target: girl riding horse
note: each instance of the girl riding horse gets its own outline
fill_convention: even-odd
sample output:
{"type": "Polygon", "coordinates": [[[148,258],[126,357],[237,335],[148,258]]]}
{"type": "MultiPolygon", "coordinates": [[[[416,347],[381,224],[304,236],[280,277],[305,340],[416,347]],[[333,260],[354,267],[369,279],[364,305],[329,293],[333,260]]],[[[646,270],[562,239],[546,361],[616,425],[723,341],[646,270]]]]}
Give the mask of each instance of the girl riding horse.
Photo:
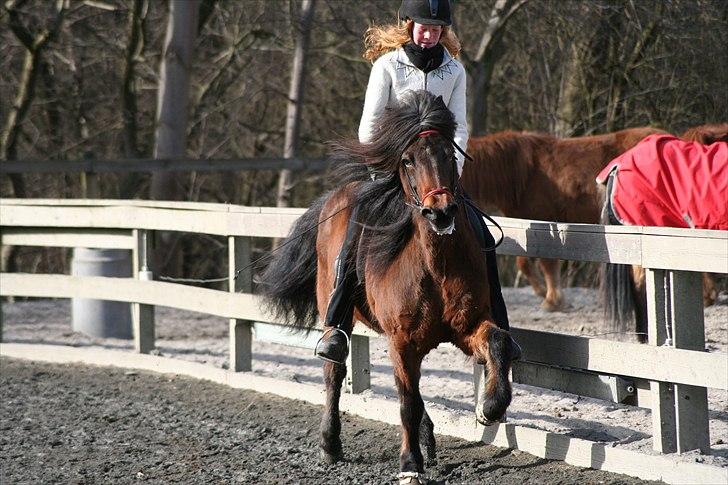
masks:
{"type": "MultiPolygon", "coordinates": [[[[386,107],[395,104],[410,90],[423,90],[441,96],[446,106],[454,115],[456,127],[452,137],[455,146],[461,148],[454,154],[458,174],[462,173],[468,136],[466,117],[466,74],[463,65],[455,59],[460,50],[460,44],[454,32],[448,27],[452,24],[449,0],[403,0],[399,13],[403,21],[393,25],[368,28],[365,42],[368,47],[363,57],[374,62],[367,89],[359,131],[359,142],[372,143],[381,135],[376,128],[390,129],[379,121],[386,107]]],[[[348,266],[355,248],[352,241],[357,231],[356,220],[359,211],[354,208],[340,252],[336,259],[335,284],[324,319],[327,329],[315,353],[324,360],[343,363],[348,353],[348,336],[352,328],[353,308],[352,295],[357,285],[356,278],[346,277],[350,273],[348,266]]],[[[509,330],[508,317],[499,282],[495,250],[495,242],[481,216],[468,204],[464,204],[468,217],[475,226],[487,261],[487,273],[491,283],[491,298],[495,320],[501,328],[509,330]]],[[[374,170],[372,177],[378,176],[374,170]]]]}
{"type": "MultiPolygon", "coordinates": [[[[474,227],[464,210],[465,202],[459,188],[453,143],[456,122],[442,99],[422,90],[403,95],[401,104],[384,111],[375,140],[365,144],[353,141],[338,145],[333,153],[337,188],[318,199],[298,221],[288,239],[297,244],[284,244],[261,278],[263,293],[275,315],[299,328],[311,329],[326,312],[334,282],[334,265],[354,211],[361,231],[356,231],[351,243],[358,248],[344,277],[359,282],[350,296],[355,319],[387,337],[400,403],[402,438],[400,457],[400,483],[423,483],[424,460],[420,447],[420,431],[429,454],[434,448],[433,428],[418,388],[423,358],[441,343],[449,342],[487,367],[485,389],[479,395],[476,418],[486,425],[501,418],[512,398],[508,375],[512,360],[519,358],[520,350],[507,331],[500,329],[493,318],[492,284],[474,227]],[[370,169],[377,173],[375,180],[370,177],[370,169]]],[[[330,463],[342,458],[338,406],[346,365],[325,361],[326,406],[322,420],[320,442],[323,458],[330,463]]]]}

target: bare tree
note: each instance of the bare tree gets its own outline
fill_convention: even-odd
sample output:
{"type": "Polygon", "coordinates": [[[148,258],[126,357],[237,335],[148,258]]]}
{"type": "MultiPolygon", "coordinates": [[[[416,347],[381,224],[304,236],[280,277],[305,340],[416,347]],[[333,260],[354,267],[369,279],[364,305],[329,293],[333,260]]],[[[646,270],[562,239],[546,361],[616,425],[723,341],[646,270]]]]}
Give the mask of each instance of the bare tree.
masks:
{"type": "MultiPolygon", "coordinates": [[[[155,138],[154,158],[161,159],[184,157],[186,153],[187,113],[192,53],[198,25],[199,0],[170,0],[167,31],[160,71],[155,138]]],[[[178,185],[172,172],[157,172],[153,176],[150,189],[152,199],[173,200],[179,197],[178,185]]]]}
{"type": "MultiPolygon", "coordinates": [[[[144,26],[148,9],[148,0],[133,0],[128,17],[128,41],[125,51],[121,94],[123,126],[123,153],[126,158],[138,158],[142,155],[138,143],[138,120],[137,65],[142,59],[145,43],[144,26]]],[[[138,173],[130,173],[123,177],[119,190],[121,198],[130,198],[134,196],[141,178],[138,173]]]]}
{"type": "MultiPolygon", "coordinates": [[[[294,22],[296,35],[294,56],[292,61],[290,89],[288,98],[283,156],[287,159],[293,158],[297,155],[299,138],[301,115],[305,90],[304,85],[306,74],[306,63],[312,23],[315,7],[315,0],[303,0],[299,22],[294,22]]],[[[289,205],[292,174],[290,170],[285,169],[280,172],[278,183],[277,202],[277,207],[285,207],[289,205]]]]}
{"type": "Polygon", "coordinates": [[[529,0],[496,0],[486,24],[475,56],[471,58],[463,50],[463,57],[471,76],[472,82],[469,96],[470,101],[468,126],[472,135],[481,135],[485,133],[487,120],[487,100],[494,66],[502,53],[501,44],[504,29],[510,17],[529,0]]]}
{"type": "MultiPolygon", "coordinates": [[[[13,105],[7,115],[0,138],[0,158],[4,160],[13,160],[17,159],[18,142],[22,124],[33,100],[37,81],[42,69],[42,55],[44,50],[57,34],[61,27],[64,16],[68,8],[68,0],[56,0],[55,5],[54,16],[48,27],[34,33],[24,24],[20,17],[20,9],[26,4],[28,0],[9,0],[4,6],[8,16],[9,27],[26,50],[23,62],[20,80],[18,84],[13,105]]],[[[16,173],[10,176],[16,198],[25,196],[25,187],[21,176],[16,173]]]]}

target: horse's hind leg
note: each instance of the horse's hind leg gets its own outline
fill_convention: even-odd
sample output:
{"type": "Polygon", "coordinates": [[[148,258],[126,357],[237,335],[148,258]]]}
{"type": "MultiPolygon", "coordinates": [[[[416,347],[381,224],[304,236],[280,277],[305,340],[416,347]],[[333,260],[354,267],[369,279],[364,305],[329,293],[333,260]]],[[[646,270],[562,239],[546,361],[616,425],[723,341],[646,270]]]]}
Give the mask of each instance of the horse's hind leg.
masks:
{"type": "Polygon", "coordinates": [[[712,276],[708,273],[703,273],[703,302],[704,306],[710,306],[714,304],[717,298],[718,292],[715,282],[712,276]]]}
{"type": "Polygon", "coordinates": [[[538,260],[544,275],[544,280],[546,284],[546,295],[541,307],[548,311],[557,311],[562,309],[564,305],[563,298],[560,287],[560,260],[556,259],[544,259],[542,258],[538,260]]]}
{"type": "MultiPolygon", "coordinates": [[[[421,448],[424,449],[425,461],[428,466],[432,466],[436,464],[436,440],[434,434],[434,425],[425,409],[419,430],[420,436],[421,448]]],[[[423,407],[424,409],[424,402],[423,407]]]]}
{"type": "Polygon", "coordinates": [[[320,427],[321,434],[320,438],[321,456],[326,463],[334,463],[343,459],[343,453],[340,435],[341,431],[341,423],[339,413],[339,403],[343,381],[346,375],[346,366],[329,362],[325,362],[323,366],[326,389],[326,403],[320,427]]]}

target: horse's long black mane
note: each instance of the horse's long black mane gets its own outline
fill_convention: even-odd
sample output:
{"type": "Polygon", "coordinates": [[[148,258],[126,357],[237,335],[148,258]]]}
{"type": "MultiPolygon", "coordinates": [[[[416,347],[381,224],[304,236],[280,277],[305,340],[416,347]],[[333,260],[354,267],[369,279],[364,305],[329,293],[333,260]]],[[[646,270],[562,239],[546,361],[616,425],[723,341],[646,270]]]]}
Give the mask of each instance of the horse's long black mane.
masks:
{"type": "Polygon", "coordinates": [[[363,271],[362,263],[366,257],[375,272],[383,271],[404,248],[413,235],[413,211],[406,203],[406,197],[399,175],[399,170],[403,153],[422,131],[432,129],[437,130],[445,140],[453,140],[456,124],[454,117],[441,98],[426,91],[407,92],[399,104],[387,109],[377,123],[378,128],[370,143],[361,143],[353,140],[332,144],[330,186],[341,187],[353,182],[357,184],[356,198],[354,202],[359,208],[356,222],[367,229],[359,243],[358,272],[363,271]],[[376,173],[376,179],[372,180],[369,171],[376,173]]]}

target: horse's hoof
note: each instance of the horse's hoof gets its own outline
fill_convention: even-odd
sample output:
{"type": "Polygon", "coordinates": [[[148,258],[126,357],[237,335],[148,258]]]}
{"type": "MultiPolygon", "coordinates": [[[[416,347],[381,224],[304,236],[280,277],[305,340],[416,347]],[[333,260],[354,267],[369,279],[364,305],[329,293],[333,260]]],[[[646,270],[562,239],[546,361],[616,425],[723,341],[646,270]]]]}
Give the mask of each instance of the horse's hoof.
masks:
{"type": "Polygon", "coordinates": [[[556,312],[564,310],[564,304],[563,300],[552,301],[548,300],[544,300],[541,305],[542,309],[548,312],[556,312]]]}
{"type": "Polygon", "coordinates": [[[505,413],[499,418],[495,420],[492,420],[484,416],[482,413],[476,412],[476,421],[480,424],[484,426],[488,427],[496,425],[507,422],[506,413],[505,413]]]}
{"type": "Polygon", "coordinates": [[[319,453],[320,458],[324,463],[329,465],[334,464],[343,460],[343,452],[329,453],[320,448],[319,453]]]}
{"type": "Polygon", "coordinates": [[[429,480],[426,478],[424,473],[418,472],[400,472],[397,476],[398,481],[399,485],[425,485],[429,483],[429,480]]]}

